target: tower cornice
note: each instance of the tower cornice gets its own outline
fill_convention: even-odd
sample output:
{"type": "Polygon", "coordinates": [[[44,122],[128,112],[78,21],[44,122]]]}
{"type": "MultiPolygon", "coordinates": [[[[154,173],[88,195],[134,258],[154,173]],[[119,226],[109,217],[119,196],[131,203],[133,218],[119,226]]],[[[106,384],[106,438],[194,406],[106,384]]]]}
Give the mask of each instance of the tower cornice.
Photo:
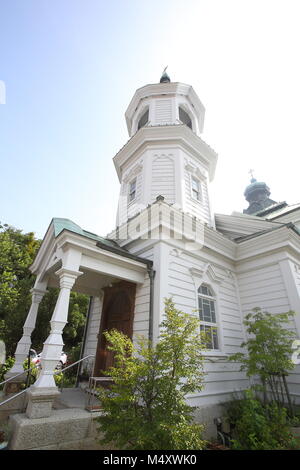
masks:
{"type": "Polygon", "coordinates": [[[181,146],[204,164],[208,172],[210,181],[213,181],[218,156],[216,152],[198,136],[185,125],[172,125],[168,126],[149,126],[141,128],[124,146],[115,156],[113,159],[120,182],[122,177],[122,168],[127,161],[135,156],[139,151],[148,146],[177,145],[181,146]]]}

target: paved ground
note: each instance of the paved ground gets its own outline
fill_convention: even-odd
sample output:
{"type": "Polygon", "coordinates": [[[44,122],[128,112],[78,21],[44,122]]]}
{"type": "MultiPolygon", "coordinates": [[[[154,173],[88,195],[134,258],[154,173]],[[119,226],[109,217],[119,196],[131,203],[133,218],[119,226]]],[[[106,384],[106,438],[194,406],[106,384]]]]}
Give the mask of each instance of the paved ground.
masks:
{"type": "Polygon", "coordinates": [[[87,393],[83,389],[79,388],[64,388],[61,393],[59,397],[55,400],[54,408],[57,409],[74,408],[85,409],[88,404],[94,407],[99,409],[100,403],[98,399],[94,396],[90,396],[89,404],[87,399],[88,399],[87,393]]]}

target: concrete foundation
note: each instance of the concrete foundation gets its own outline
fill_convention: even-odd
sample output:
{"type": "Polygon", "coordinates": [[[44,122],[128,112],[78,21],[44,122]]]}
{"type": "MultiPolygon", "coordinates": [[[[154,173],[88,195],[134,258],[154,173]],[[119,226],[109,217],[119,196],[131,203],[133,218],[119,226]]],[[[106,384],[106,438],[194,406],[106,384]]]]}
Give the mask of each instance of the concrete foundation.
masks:
{"type": "Polygon", "coordinates": [[[224,405],[220,403],[220,404],[207,405],[197,408],[195,415],[195,422],[196,422],[205,426],[203,434],[203,438],[209,440],[217,440],[217,429],[214,420],[217,418],[223,418],[226,414],[224,405]]]}
{"type": "MultiPolygon", "coordinates": [[[[12,430],[12,438],[9,444],[9,448],[13,450],[21,450],[25,449],[40,450],[44,449],[49,450],[68,449],[73,450],[112,450],[112,447],[100,445],[98,441],[99,435],[96,430],[98,424],[95,419],[101,414],[101,411],[90,412],[84,409],[86,402],[86,393],[81,389],[64,389],[61,394],[56,395],[50,417],[37,417],[33,418],[24,413],[20,413],[11,415],[9,420],[12,430]]],[[[218,404],[208,404],[196,409],[194,417],[196,422],[204,424],[205,428],[203,434],[203,438],[209,440],[217,440],[217,430],[214,421],[217,418],[221,418],[226,415],[224,405],[220,403],[218,404]]],[[[37,411],[39,408],[38,403],[36,403],[37,411]]],[[[44,412],[44,404],[41,404],[44,412]]]]}
{"type": "Polygon", "coordinates": [[[10,424],[12,428],[12,438],[9,444],[9,450],[22,450],[29,449],[34,450],[81,449],[105,449],[105,447],[99,445],[96,440],[97,435],[96,428],[97,424],[94,420],[100,413],[91,413],[77,408],[75,409],[52,410],[51,417],[30,419],[24,414],[17,414],[10,417],[10,424]]]}
{"type": "MultiPolygon", "coordinates": [[[[0,423],[6,421],[10,415],[17,413],[22,413],[26,408],[28,400],[26,394],[26,392],[18,397],[15,398],[9,402],[3,405],[1,405],[0,410],[0,423]]],[[[4,392],[0,392],[0,403],[11,397],[15,395],[14,393],[8,394],[5,395],[4,392]]]]}

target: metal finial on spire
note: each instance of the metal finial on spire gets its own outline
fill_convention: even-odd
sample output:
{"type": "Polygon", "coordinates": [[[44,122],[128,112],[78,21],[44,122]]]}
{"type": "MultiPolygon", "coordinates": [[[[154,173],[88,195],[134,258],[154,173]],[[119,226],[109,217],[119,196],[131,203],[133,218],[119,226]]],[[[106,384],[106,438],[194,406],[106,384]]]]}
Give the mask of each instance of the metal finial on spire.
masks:
{"type": "Polygon", "coordinates": [[[162,75],[160,79],[160,83],[169,83],[171,82],[170,78],[167,73],[166,71],[168,67],[169,66],[166,66],[163,71],[162,75]]]}
{"type": "Polygon", "coordinates": [[[256,180],[253,175],[254,169],[250,169],[248,173],[251,175],[251,183],[257,182],[256,181],[256,180]]]}

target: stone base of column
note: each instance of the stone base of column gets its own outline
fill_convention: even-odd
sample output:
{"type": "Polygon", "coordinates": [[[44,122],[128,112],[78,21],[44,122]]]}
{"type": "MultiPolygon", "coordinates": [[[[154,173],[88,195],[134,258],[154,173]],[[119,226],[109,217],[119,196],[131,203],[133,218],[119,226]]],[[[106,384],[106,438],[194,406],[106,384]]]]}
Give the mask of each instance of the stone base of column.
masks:
{"type": "MultiPolygon", "coordinates": [[[[27,374],[24,370],[24,374],[21,375],[11,380],[4,385],[3,393],[6,395],[4,396],[20,392],[22,388],[22,385],[26,382],[27,374]]],[[[8,379],[13,375],[6,374],[4,379],[8,379]]]]}
{"type": "Polygon", "coordinates": [[[61,393],[55,388],[40,388],[42,389],[32,387],[27,391],[28,399],[28,403],[26,411],[26,416],[32,419],[48,417],[51,415],[52,410],[52,406],[55,399],[61,393]]]}

